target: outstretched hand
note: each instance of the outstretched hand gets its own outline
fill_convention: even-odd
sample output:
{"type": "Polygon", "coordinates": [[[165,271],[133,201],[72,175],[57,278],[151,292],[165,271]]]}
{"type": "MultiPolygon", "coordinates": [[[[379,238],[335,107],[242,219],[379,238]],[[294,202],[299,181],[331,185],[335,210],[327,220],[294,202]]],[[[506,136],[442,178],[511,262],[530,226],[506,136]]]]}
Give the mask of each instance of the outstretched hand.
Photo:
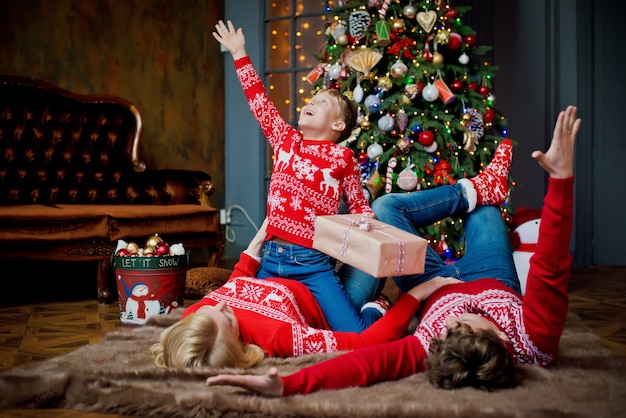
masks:
{"type": "Polygon", "coordinates": [[[539,150],[533,151],[532,156],[549,175],[554,178],[565,178],[573,176],[574,154],[574,147],[575,139],[581,123],[581,118],[576,118],[577,108],[574,106],[569,106],[564,110],[559,113],[555,126],[551,143],[548,150],[545,154],[539,150]]]}
{"type": "Polygon", "coordinates": [[[276,367],[272,367],[265,375],[234,375],[222,374],[210,377],[206,381],[206,386],[214,386],[221,385],[241,387],[249,391],[268,396],[277,397],[282,396],[284,389],[282,381],[278,375],[278,371],[276,367]]]}
{"type": "Polygon", "coordinates": [[[419,301],[423,301],[429,297],[434,292],[440,288],[447,285],[453,284],[464,283],[460,280],[452,277],[447,277],[437,276],[432,279],[416,286],[409,290],[407,293],[412,296],[419,301]]]}
{"type": "Polygon", "coordinates": [[[242,28],[235,29],[233,23],[229,20],[226,24],[221,20],[215,25],[216,31],[212,33],[214,38],[232,54],[234,61],[247,55],[245,47],[245,37],[242,28]]]}

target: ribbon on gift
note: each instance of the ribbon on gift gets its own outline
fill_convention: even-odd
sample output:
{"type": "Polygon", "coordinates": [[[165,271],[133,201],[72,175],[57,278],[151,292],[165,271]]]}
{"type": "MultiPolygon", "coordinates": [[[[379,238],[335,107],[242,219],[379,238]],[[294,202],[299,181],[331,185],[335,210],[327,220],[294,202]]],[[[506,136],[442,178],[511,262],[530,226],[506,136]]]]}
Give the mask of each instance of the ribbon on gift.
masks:
{"type": "Polygon", "coordinates": [[[340,260],[343,264],[346,255],[348,244],[348,238],[351,231],[356,228],[361,230],[370,231],[384,236],[394,241],[398,244],[398,262],[396,271],[394,275],[398,276],[402,275],[405,263],[405,246],[404,241],[397,237],[382,230],[391,226],[387,225],[373,225],[368,219],[368,213],[363,213],[360,219],[356,220],[346,216],[338,215],[343,220],[347,221],[348,225],[343,236],[340,256],[340,260]]]}

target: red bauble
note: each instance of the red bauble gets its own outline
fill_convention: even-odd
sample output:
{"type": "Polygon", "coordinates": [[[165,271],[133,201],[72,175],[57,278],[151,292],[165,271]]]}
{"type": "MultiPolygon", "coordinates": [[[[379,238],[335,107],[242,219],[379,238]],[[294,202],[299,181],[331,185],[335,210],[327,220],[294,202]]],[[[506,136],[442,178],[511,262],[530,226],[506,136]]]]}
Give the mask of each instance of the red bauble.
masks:
{"type": "Polygon", "coordinates": [[[368,156],[366,152],[360,152],[358,155],[358,160],[359,164],[363,164],[367,162],[368,158],[368,156]]]}
{"type": "Polygon", "coordinates": [[[448,49],[452,50],[456,50],[460,48],[461,47],[463,42],[462,37],[458,33],[452,32],[451,31],[450,36],[447,45],[448,49]]]}
{"type": "Polygon", "coordinates": [[[490,93],[490,88],[488,86],[482,85],[481,87],[480,85],[479,91],[478,91],[481,95],[486,96],[490,93]]]}
{"type": "Polygon", "coordinates": [[[483,117],[483,121],[487,123],[490,123],[494,121],[495,119],[495,113],[493,109],[487,109],[484,114],[483,117]]]}
{"type": "Polygon", "coordinates": [[[426,147],[429,146],[433,144],[435,138],[433,133],[429,131],[422,131],[418,136],[418,140],[420,144],[426,147]]]}
{"type": "Polygon", "coordinates": [[[468,47],[472,47],[475,46],[476,42],[476,36],[472,34],[469,34],[465,36],[464,41],[465,39],[465,43],[468,47]]]}
{"type": "Polygon", "coordinates": [[[445,17],[451,20],[453,20],[457,18],[458,16],[458,11],[454,9],[448,9],[444,14],[445,17]]]}
{"type": "Polygon", "coordinates": [[[157,255],[163,256],[169,254],[169,246],[166,242],[162,241],[163,242],[158,243],[155,249],[157,255]]]}
{"type": "Polygon", "coordinates": [[[478,84],[475,82],[470,82],[467,87],[469,87],[467,88],[476,92],[478,91],[478,84]]]}
{"type": "Polygon", "coordinates": [[[462,92],[464,87],[464,85],[462,81],[457,79],[455,80],[453,80],[450,86],[455,92],[462,92]]]}
{"type": "Polygon", "coordinates": [[[122,248],[118,250],[117,253],[118,256],[127,256],[131,253],[125,248],[122,248]]]}

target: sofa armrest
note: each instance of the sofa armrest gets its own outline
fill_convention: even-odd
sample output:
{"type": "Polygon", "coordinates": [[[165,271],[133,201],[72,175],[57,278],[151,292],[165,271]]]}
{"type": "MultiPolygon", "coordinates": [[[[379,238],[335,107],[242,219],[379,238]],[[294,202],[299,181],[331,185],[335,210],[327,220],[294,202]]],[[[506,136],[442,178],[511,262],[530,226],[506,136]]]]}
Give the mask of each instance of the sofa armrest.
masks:
{"type": "Polygon", "coordinates": [[[133,181],[128,190],[129,200],[134,204],[172,205],[177,204],[200,204],[204,206],[211,207],[209,199],[215,189],[210,175],[202,171],[178,169],[160,169],[158,170],[148,170],[136,173],[133,181]]]}

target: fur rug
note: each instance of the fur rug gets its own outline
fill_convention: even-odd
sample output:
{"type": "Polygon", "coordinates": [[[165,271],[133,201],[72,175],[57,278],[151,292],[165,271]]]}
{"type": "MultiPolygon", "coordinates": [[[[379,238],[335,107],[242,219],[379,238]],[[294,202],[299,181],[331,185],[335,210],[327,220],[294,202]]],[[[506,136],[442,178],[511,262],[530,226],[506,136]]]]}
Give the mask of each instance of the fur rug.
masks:
{"type": "MultiPolygon", "coordinates": [[[[558,357],[548,369],[531,366],[519,366],[520,382],[516,389],[488,392],[468,388],[452,391],[433,388],[420,374],[397,381],[381,383],[365,388],[355,388],[282,398],[264,398],[233,387],[206,387],[203,382],[207,376],[216,373],[214,369],[187,371],[164,370],[154,366],[148,348],[156,341],[161,330],[178,319],[182,309],[169,315],[153,318],[143,327],[116,330],[107,334],[101,343],[82,347],[71,353],[43,361],[29,364],[0,373],[0,408],[69,408],[77,410],[146,417],[379,417],[419,416],[424,417],[607,417],[626,416],[626,367],[575,314],[570,313],[558,357]]],[[[287,359],[266,359],[258,371],[263,371],[276,364],[282,374],[333,356],[326,354],[287,359]]]]}

